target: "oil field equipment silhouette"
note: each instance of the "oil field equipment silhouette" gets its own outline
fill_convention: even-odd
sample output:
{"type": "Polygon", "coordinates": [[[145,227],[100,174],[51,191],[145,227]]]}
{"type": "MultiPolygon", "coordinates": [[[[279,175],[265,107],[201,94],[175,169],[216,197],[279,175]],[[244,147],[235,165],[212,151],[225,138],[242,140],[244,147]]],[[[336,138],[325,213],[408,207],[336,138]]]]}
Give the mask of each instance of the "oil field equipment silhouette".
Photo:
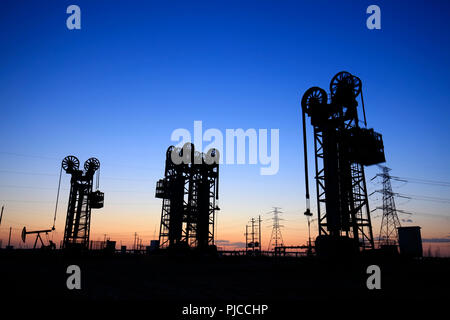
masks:
{"type": "Polygon", "coordinates": [[[71,175],[71,185],[69,197],[65,229],[63,243],[63,248],[71,248],[88,249],[89,241],[90,224],[91,216],[91,209],[98,209],[103,207],[104,203],[104,194],[98,190],[99,184],[99,176],[98,171],[100,168],[100,163],[98,159],[94,158],[89,158],[84,164],[84,170],[79,169],[80,161],[74,156],[68,156],[63,159],[61,170],[64,169],[66,173],[71,175]],[[97,171],[96,191],[93,191],[94,175],[97,171]]]}
{"type": "Polygon", "coordinates": [[[366,249],[374,249],[374,243],[364,170],[364,166],[374,165],[385,161],[384,148],[381,134],[367,128],[363,97],[361,79],[347,72],[343,71],[333,77],[330,84],[330,100],[326,91],[318,87],[312,87],[305,92],[301,101],[302,111],[305,176],[306,198],[306,208],[305,215],[311,216],[308,174],[307,140],[306,133],[306,116],[310,116],[314,134],[315,170],[318,224],[319,234],[316,240],[316,249],[318,254],[325,254],[333,252],[354,252],[366,249]],[[364,120],[364,127],[359,127],[360,121],[358,115],[358,96],[360,96],[364,120]]]}
{"type": "Polygon", "coordinates": [[[155,197],[163,199],[162,208],[159,241],[160,248],[191,248],[206,249],[214,244],[214,227],[216,210],[220,210],[217,205],[219,185],[219,152],[215,149],[211,149],[206,153],[196,152],[193,144],[187,143],[181,148],[169,147],[166,152],[165,171],[164,179],[157,181],[155,197]]]}
{"type": "Polygon", "coordinates": [[[26,227],[24,227],[21,234],[21,238],[24,243],[26,242],[26,238],[28,234],[36,234],[36,236],[34,244],[33,249],[36,249],[37,243],[39,239],[41,243],[41,249],[56,249],[56,246],[54,242],[48,239],[48,234],[55,230],[53,229],[55,228],[44,230],[32,231],[28,231],[27,232],[26,227]],[[45,233],[46,237],[47,237],[48,245],[45,245],[42,239],[41,234],[41,233],[45,233]]]}

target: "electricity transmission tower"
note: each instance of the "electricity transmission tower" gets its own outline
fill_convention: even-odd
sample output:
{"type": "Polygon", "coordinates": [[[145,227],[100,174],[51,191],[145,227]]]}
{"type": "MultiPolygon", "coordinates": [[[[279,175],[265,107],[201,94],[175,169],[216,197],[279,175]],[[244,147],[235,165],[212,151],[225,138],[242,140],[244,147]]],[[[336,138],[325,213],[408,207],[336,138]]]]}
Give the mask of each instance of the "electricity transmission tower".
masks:
{"type": "Polygon", "coordinates": [[[274,251],[276,247],[284,245],[282,236],[281,231],[281,227],[282,229],[283,225],[280,225],[280,220],[284,220],[279,217],[279,214],[283,212],[278,210],[282,208],[277,207],[273,207],[273,209],[270,213],[274,214],[272,219],[273,221],[271,237],[269,242],[268,251],[271,251],[271,247],[274,251]]]}
{"type": "Polygon", "coordinates": [[[382,173],[376,175],[382,178],[383,189],[379,191],[383,197],[383,204],[382,208],[383,212],[381,225],[379,239],[379,246],[395,245],[397,244],[398,234],[397,228],[401,226],[397,213],[394,200],[394,194],[392,190],[391,181],[391,177],[389,173],[391,169],[385,166],[378,166],[382,169],[382,173]]]}

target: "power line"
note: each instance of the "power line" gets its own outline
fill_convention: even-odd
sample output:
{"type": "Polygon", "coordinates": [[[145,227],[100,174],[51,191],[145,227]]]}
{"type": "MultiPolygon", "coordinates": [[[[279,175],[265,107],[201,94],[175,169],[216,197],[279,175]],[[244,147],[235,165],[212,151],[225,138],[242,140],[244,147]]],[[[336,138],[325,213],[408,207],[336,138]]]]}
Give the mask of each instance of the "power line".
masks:
{"type": "Polygon", "coordinates": [[[422,212],[410,212],[402,210],[398,210],[397,208],[397,212],[404,214],[410,215],[411,216],[415,216],[417,215],[429,217],[439,218],[446,219],[450,219],[450,216],[446,216],[437,214],[426,213],[422,212]]]}
{"type": "Polygon", "coordinates": [[[431,185],[439,186],[450,187],[450,182],[445,181],[431,180],[427,179],[409,178],[399,177],[395,176],[391,176],[392,181],[393,180],[400,181],[400,182],[424,184],[431,185]]]}
{"type": "MultiPolygon", "coordinates": [[[[450,198],[432,197],[434,196],[418,195],[409,194],[397,193],[391,192],[391,195],[394,196],[401,198],[413,200],[428,201],[444,203],[450,203],[450,198]]],[[[384,191],[380,190],[376,190],[369,195],[370,196],[371,196],[377,192],[381,193],[384,191]]],[[[378,175],[373,178],[380,176],[381,175],[378,175]]]]}
{"type": "MultiPolygon", "coordinates": [[[[24,189],[41,190],[53,190],[56,188],[46,187],[29,186],[15,185],[0,185],[0,188],[20,189],[24,189]]],[[[66,189],[62,188],[61,190],[68,190],[70,189],[66,189]]]]}
{"type": "Polygon", "coordinates": [[[47,173],[29,172],[22,171],[6,170],[0,170],[1,173],[21,174],[24,175],[31,175],[48,176],[58,176],[55,174],[47,173]]]}
{"type": "MultiPolygon", "coordinates": [[[[49,187],[28,186],[21,185],[0,185],[0,188],[22,189],[41,190],[55,190],[55,188],[49,187]]],[[[148,194],[151,192],[147,191],[127,190],[115,190],[105,189],[105,192],[126,193],[135,193],[148,194]]],[[[67,188],[61,188],[61,190],[67,191],[71,189],[67,188]]]]}
{"type": "Polygon", "coordinates": [[[393,193],[395,196],[408,199],[426,201],[430,201],[444,203],[450,203],[450,199],[448,198],[444,198],[428,196],[420,195],[403,194],[397,193],[393,193]]]}
{"type": "Polygon", "coordinates": [[[43,159],[48,160],[57,160],[59,159],[51,157],[36,155],[24,154],[20,153],[8,152],[0,151],[0,154],[16,156],[20,157],[35,158],[43,159]]]}
{"type": "Polygon", "coordinates": [[[11,199],[9,200],[2,200],[0,201],[6,202],[25,203],[54,203],[53,201],[37,200],[23,200],[11,199]]]}
{"type": "MultiPolygon", "coordinates": [[[[1,173],[19,174],[24,175],[29,175],[48,176],[57,176],[57,174],[46,173],[32,172],[21,171],[9,170],[0,170],[1,173]]],[[[153,181],[153,179],[137,178],[132,178],[114,177],[110,177],[106,176],[108,177],[103,177],[102,179],[112,180],[127,181],[153,181]]]]}
{"type": "MultiPolygon", "coordinates": [[[[60,161],[60,158],[45,156],[39,155],[25,154],[21,153],[9,152],[0,151],[0,154],[12,156],[30,158],[34,158],[48,160],[53,160],[60,161]]],[[[152,167],[132,166],[127,165],[123,165],[119,163],[110,163],[110,162],[106,164],[107,167],[111,166],[124,168],[142,170],[160,170],[160,168],[152,167]]]]}

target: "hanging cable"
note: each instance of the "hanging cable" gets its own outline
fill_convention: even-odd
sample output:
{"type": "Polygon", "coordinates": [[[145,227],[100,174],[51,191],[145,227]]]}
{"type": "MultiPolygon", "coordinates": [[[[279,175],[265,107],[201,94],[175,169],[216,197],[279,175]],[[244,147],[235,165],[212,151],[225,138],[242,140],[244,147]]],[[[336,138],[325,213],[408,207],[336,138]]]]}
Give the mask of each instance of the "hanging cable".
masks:
{"type": "Polygon", "coordinates": [[[99,188],[99,182],[100,170],[100,166],[97,171],[96,180],[96,190],[100,189],[99,188]]]}
{"type": "Polygon", "coordinates": [[[306,210],[304,214],[308,216],[311,216],[310,207],[310,199],[309,188],[308,167],[307,144],[306,129],[306,121],[305,119],[306,117],[304,108],[302,108],[302,115],[303,135],[304,155],[304,160],[305,180],[305,185],[306,195],[305,193],[306,201],[306,210]]]}
{"type": "Polygon", "coordinates": [[[367,124],[366,117],[365,108],[363,96],[362,83],[361,84],[361,99],[363,112],[364,120],[365,127],[367,128],[367,124]]]}
{"type": "MultiPolygon", "coordinates": [[[[53,223],[52,230],[55,230],[56,219],[57,215],[57,211],[59,199],[60,190],[62,174],[62,169],[63,171],[62,165],[61,167],[59,179],[57,194],[55,210],[53,223]]],[[[53,235],[52,236],[53,238],[53,235]]]]}

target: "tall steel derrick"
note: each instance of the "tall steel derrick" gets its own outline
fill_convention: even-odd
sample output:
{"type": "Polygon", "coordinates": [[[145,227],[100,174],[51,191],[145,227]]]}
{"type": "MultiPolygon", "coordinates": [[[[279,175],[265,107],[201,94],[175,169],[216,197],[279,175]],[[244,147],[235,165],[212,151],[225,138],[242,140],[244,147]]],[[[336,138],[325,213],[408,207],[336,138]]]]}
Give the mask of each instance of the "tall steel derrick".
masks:
{"type": "Polygon", "coordinates": [[[195,151],[194,144],[186,144],[181,148],[169,147],[166,153],[165,172],[165,177],[157,182],[155,197],[163,199],[159,240],[161,248],[169,247],[173,248],[192,247],[203,249],[214,245],[214,226],[216,210],[220,210],[215,203],[218,198],[219,174],[219,154],[217,150],[211,148],[206,154],[195,151]]]}
{"type": "Polygon", "coordinates": [[[397,228],[401,227],[401,225],[398,217],[394,199],[394,194],[392,190],[391,182],[391,178],[389,172],[391,169],[385,166],[378,166],[382,169],[382,173],[376,175],[382,178],[383,189],[381,190],[382,196],[383,204],[382,208],[383,212],[381,225],[379,239],[379,243],[380,247],[387,246],[393,246],[397,245],[398,237],[398,232],[397,228]]]}
{"type": "Polygon", "coordinates": [[[360,79],[347,72],[340,72],[333,77],[330,84],[330,100],[325,90],[318,87],[312,87],[305,92],[302,101],[303,140],[304,144],[306,199],[307,205],[305,215],[311,216],[308,174],[307,143],[306,132],[306,114],[310,117],[314,132],[315,170],[318,221],[319,236],[316,241],[317,250],[333,250],[343,245],[350,250],[358,248],[362,250],[374,248],[374,243],[364,171],[364,166],[380,163],[385,161],[382,137],[372,129],[367,129],[362,94],[362,84],[360,79]],[[364,128],[360,128],[357,108],[358,104],[357,99],[360,95],[364,114],[364,128]]]}
{"type": "Polygon", "coordinates": [[[91,209],[103,208],[104,198],[104,194],[98,190],[98,179],[97,182],[96,191],[93,191],[93,186],[94,174],[100,167],[99,159],[93,158],[88,159],[84,164],[84,170],[79,169],[80,161],[74,156],[68,156],[62,160],[62,168],[67,173],[71,175],[71,185],[69,197],[65,229],[63,243],[63,248],[73,248],[88,249],[90,231],[91,209]]]}

